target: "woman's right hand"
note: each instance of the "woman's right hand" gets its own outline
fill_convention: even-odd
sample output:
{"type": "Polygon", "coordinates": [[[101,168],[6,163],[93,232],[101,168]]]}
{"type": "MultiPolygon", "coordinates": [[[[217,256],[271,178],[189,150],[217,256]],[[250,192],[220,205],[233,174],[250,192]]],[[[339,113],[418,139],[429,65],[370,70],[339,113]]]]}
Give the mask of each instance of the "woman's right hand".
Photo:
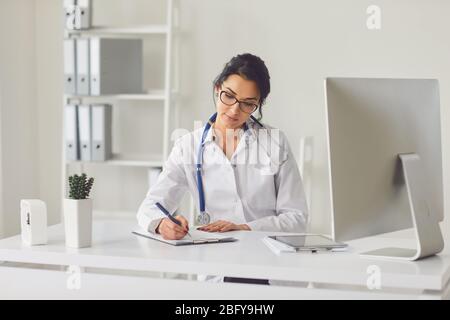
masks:
{"type": "Polygon", "coordinates": [[[189,229],[188,222],[186,218],[180,215],[174,217],[181,222],[181,226],[177,225],[168,218],[163,218],[156,229],[156,233],[161,234],[164,239],[169,240],[178,240],[183,238],[187,233],[189,229]]]}

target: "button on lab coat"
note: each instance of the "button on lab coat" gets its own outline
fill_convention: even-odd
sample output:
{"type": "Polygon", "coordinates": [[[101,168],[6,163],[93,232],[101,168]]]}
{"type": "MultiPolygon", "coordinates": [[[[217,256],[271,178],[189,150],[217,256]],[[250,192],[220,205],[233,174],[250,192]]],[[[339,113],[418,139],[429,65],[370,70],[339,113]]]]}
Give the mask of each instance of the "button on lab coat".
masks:
{"type": "MultiPolygon", "coordinates": [[[[297,165],[289,146],[287,139],[283,133],[265,125],[265,129],[261,128],[250,119],[247,123],[249,129],[242,133],[237,148],[229,160],[214,139],[213,129],[209,130],[205,140],[202,172],[206,209],[211,217],[211,221],[224,220],[239,224],[246,224],[254,231],[306,232],[308,214],[303,186],[297,165]]],[[[198,205],[198,194],[196,175],[196,164],[199,145],[204,128],[200,128],[177,139],[171,152],[156,183],[150,188],[137,213],[137,219],[140,226],[153,233],[164,214],[154,205],[158,201],[173,215],[186,192],[190,192],[198,205]]],[[[187,213],[179,212],[186,217],[187,213]]]]}

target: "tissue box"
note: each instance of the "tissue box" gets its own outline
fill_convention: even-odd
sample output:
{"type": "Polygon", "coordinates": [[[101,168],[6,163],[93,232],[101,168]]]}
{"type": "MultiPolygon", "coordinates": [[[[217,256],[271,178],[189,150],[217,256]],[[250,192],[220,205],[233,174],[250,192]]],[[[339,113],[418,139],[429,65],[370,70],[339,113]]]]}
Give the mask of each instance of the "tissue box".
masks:
{"type": "Polygon", "coordinates": [[[24,199],[20,201],[21,221],[21,229],[22,241],[27,245],[41,245],[47,243],[47,211],[46,204],[42,200],[36,199],[24,199]]]}

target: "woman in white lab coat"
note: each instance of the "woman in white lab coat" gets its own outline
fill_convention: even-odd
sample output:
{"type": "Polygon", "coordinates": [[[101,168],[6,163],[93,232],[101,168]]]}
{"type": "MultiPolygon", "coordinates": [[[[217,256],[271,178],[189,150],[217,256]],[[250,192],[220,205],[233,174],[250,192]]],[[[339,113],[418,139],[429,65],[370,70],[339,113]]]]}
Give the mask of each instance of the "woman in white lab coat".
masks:
{"type": "Polygon", "coordinates": [[[155,204],[158,202],[171,214],[176,210],[185,193],[189,191],[195,200],[204,193],[205,210],[211,220],[199,229],[210,232],[225,232],[235,230],[306,232],[307,218],[307,208],[300,174],[286,138],[282,132],[259,122],[251,115],[258,110],[261,119],[262,115],[261,109],[270,91],[270,77],[264,62],[260,58],[250,54],[242,54],[234,57],[229,61],[214,82],[213,87],[216,106],[216,115],[210,118],[210,131],[204,127],[183,136],[176,141],[172,150],[156,183],[148,192],[139,209],[137,216],[139,225],[150,232],[161,234],[165,239],[182,239],[189,229],[188,222],[182,214],[176,216],[182,225],[177,225],[165,216],[155,204]],[[196,168],[199,156],[202,160],[200,189],[196,168]],[[198,152],[203,135],[203,151],[198,152]]]}

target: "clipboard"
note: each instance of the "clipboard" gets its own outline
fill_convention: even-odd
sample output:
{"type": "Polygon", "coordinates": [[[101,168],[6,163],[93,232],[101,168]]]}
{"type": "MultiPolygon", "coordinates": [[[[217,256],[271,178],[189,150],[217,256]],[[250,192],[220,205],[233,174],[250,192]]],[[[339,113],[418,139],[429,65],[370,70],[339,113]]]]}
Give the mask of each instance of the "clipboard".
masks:
{"type": "Polygon", "coordinates": [[[176,246],[189,245],[194,245],[205,244],[218,243],[233,242],[238,240],[233,237],[227,237],[198,230],[190,230],[191,237],[187,235],[183,238],[178,240],[167,240],[163,238],[160,234],[154,234],[149,232],[142,229],[139,229],[132,231],[133,234],[172,245],[176,246]]]}

